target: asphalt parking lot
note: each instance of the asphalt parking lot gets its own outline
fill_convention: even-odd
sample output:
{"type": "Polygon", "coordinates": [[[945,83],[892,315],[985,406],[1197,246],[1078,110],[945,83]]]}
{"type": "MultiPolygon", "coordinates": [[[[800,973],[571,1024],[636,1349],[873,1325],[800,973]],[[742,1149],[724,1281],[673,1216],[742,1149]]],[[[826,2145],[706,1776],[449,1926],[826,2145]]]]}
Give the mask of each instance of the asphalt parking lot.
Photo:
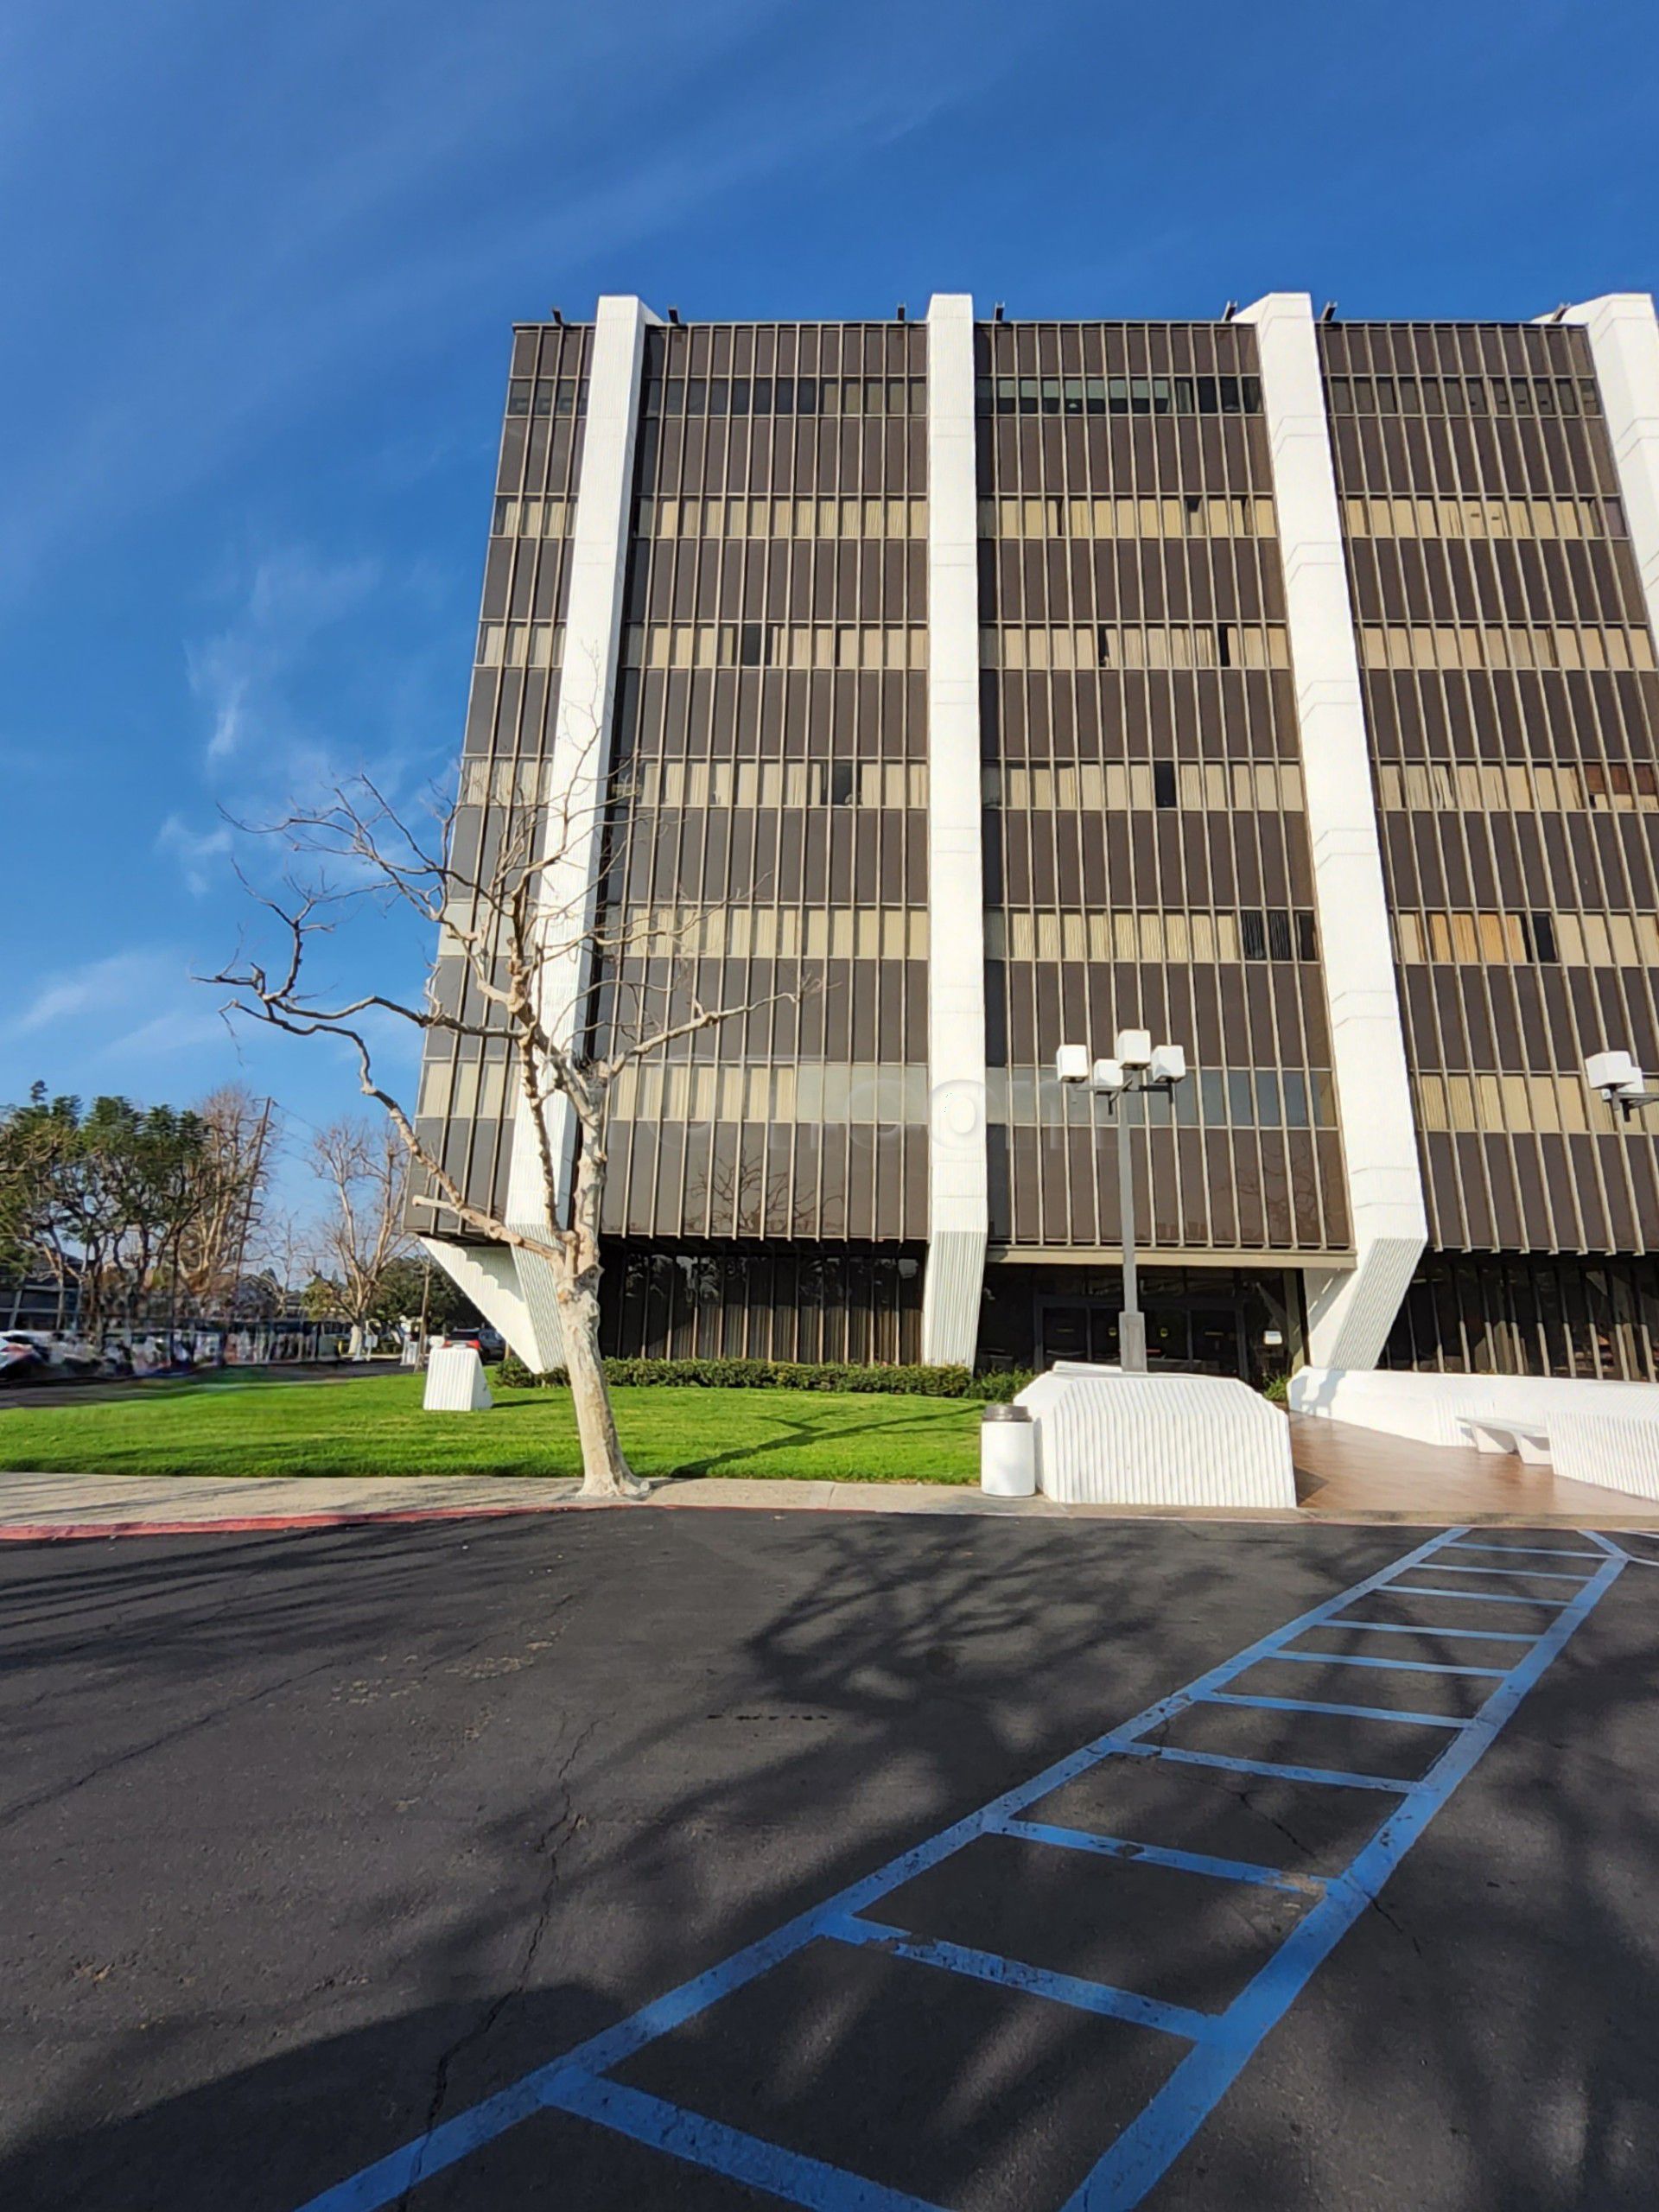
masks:
{"type": "Polygon", "coordinates": [[[1487,1532],[1521,1557],[1444,1550],[1315,1631],[1274,1636],[1416,1548],[1429,1531],[705,1512],[11,1547],[0,1559],[0,2204],[92,2212],[530,2208],[915,2207],[1478,2208],[1650,2207],[1659,2148],[1659,1577],[1643,1565],[1612,1575],[1570,1530],[1487,1532]],[[995,1815],[996,1800],[1153,1707],[1146,1728],[995,1815]],[[1248,1649],[1247,1671],[1200,1706],[1158,1703],[1248,1649]],[[859,1883],[842,1921],[752,1950],[859,1883]],[[1447,1745],[1468,1763],[1451,1792],[1412,1785],[1447,1745]],[[1514,1708],[1499,1733],[1461,1726],[1501,1694],[1514,1708]],[[639,2009],[705,1976],[672,2018],[639,2009]],[[868,1878],[906,1853],[874,1903],[868,1878]]]}

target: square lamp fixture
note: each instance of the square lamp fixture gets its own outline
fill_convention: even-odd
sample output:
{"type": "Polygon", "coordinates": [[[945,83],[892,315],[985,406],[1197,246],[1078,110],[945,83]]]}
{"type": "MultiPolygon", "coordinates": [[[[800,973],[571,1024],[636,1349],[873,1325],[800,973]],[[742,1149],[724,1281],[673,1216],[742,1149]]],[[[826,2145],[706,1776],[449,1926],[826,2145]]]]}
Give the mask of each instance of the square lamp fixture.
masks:
{"type": "Polygon", "coordinates": [[[1127,1070],[1140,1070],[1147,1066],[1154,1056],[1150,1032],[1144,1029],[1125,1029],[1117,1033],[1115,1049],[1115,1057],[1127,1070]]]}
{"type": "Polygon", "coordinates": [[[1152,1052],[1147,1072],[1147,1080],[1154,1084],[1173,1085],[1183,1080],[1187,1073],[1185,1050],[1179,1045],[1160,1045],[1152,1052]]]}
{"type": "Polygon", "coordinates": [[[1063,1084],[1084,1082],[1088,1080],[1090,1071],[1089,1055],[1086,1046],[1077,1045],[1062,1045],[1057,1052],[1055,1070],[1058,1079],[1063,1084]]]}
{"type": "Polygon", "coordinates": [[[1094,1064],[1090,1080],[1091,1089],[1097,1093],[1115,1095],[1123,1090],[1125,1080],[1124,1070],[1121,1060],[1106,1058],[1096,1060],[1094,1064]]]}
{"type": "Polygon", "coordinates": [[[1592,1089],[1606,1095],[1639,1091],[1643,1087],[1643,1076],[1628,1051],[1603,1051],[1590,1056],[1586,1063],[1586,1073],[1592,1089]]]}

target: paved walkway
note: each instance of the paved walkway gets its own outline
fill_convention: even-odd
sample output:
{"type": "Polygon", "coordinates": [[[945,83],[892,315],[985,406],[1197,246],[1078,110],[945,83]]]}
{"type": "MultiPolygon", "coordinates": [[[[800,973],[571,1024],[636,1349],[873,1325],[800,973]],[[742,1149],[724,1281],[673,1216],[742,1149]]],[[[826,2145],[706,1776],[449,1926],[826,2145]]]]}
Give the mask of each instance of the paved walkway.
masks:
{"type": "Polygon", "coordinates": [[[1321,1518],[1419,1522],[1427,1520],[1581,1527],[1659,1527],[1659,1507],[1628,1494],[1556,1477],[1548,1467],[1529,1466],[1514,1456],[1424,1445],[1330,1420],[1291,1416],[1299,1500],[1305,1512],[1321,1518]]]}
{"type": "MultiPolygon", "coordinates": [[[[1659,1509],[1624,1494],[1559,1479],[1506,1456],[1421,1446],[1339,1423],[1293,1418],[1299,1511],[1062,1504],[1041,1496],[1027,1502],[988,1497],[976,1485],[696,1478],[658,1484],[651,1503],[677,1509],[708,1507],[1070,1519],[1123,1518],[1229,1521],[1501,1524],[1659,1530],[1659,1509]]],[[[0,1540],[335,1525],[354,1522],[522,1515],[580,1504],[575,1478],[457,1477],[276,1478],[137,1477],[0,1474],[0,1540]]]]}

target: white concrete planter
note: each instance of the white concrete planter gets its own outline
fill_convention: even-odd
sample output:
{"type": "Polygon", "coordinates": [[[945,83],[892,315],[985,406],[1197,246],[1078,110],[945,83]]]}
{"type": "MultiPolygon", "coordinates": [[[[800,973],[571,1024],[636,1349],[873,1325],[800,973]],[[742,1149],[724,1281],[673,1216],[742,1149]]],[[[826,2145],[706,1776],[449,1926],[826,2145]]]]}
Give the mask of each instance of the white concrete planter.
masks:
{"type": "Polygon", "coordinates": [[[1036,1421],[1038,1478],[1044,1494],[1064,1502],[1294,1510],[1296,1497],[1287,1421],[1282,1414],[1239,1381],[1208,1376],[1128,1374],[1098,1368],[1070,1369],[1062,1363],[1019,1395],[1036,1421]]]}
{"type": "Polygon", "coordinates": [[[423,1406],[428,1411],[471,1411],[488,1409],[493,1403],[476,1347],[471,1344],[435,1346],[429,1356],[423,1406]]]}

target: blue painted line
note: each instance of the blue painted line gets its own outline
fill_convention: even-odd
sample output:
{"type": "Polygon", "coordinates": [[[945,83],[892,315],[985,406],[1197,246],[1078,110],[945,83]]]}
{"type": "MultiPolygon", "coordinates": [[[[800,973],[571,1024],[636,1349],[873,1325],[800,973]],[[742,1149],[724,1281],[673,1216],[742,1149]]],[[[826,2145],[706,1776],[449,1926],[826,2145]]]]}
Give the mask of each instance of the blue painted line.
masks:
{"type": "MultiPolygon", "coordinates": [[[[1659,1558],[1631,1553],[1625,1545],[1612,1536],[1593,1531],[1586,1531],[1591,1541],[1599,1547],[1602,1556],[1619,1559],[1626,1563],[1646,1567],[1659,1567],[1659,1558]]],[[[1649,1532],[1627,1530],[1621,1533],[1626,1535],[1638,1535],[1649,1532]]]]}
{"type": "MultiPolygon", "coordinates": [[[[1401,1595],[1425,1595],[1453,1599],[1465,1603],[1475,1602],[1503,1605],[1526,1605],[1558,1609],[1571,1605],[1574,1600],[1520,1594],[1477,1592],[1437,1586],[1396,1584],[1390,1586],[1393,1592],[1401,1595]]],[[[1424,1624],[1430,1633],[1433,1624],[1424,1624]]]]}
{"type": "Polygon", "coordinates": [[[1331,1664],[1419,1673],[1503,1679],[1508,1670],[1498,1668],[1393,1658],[1372,1655],[1301,1650],[1278,1654],[1277,1658],[1291,1662],[1331,1664]]]}
{"type": "Polygon", "coordinates": [[[1495,1555],[1541,1556],[1601,1561],[1606,1554],[1599,1550],[1583,1551],[1560,1547],[1535,1547],[1500,1544],[1486,1544],[1459,1540],[1445,1548],[1452,1550],[1478,1552],[1495,1555]]]}
{"type": "Polygon", "coordinates": [[[1622,1571],[1621,1562],[1611,1559],[1492,1693],[1472,1726],[1452,1739],[1421,1785],[1383,1824],[1229,2007],[1217,2035],[1192,2052],[1116,2140],[1069,2201],[1063,2212],[1129,2212],[1178,2158],[1256,2049],[1346,1932],[1369,1907],[1423,1829],[1476,1764],[1569,1638],[1622,1571]]]}
{"type": "MultiPolygon", "coordinates": [[[[750,2161],[769,2159],[784,2200],[823,2208],[823,2212],[852,2212],[852,2207],[919,2207],[920,2201],[880,2192],[877,2186],[690,2114],[672,2118],[676,2108],[595,2079],[632,2053],[740,1990],[830,1931],[830,1923],[860,1916],[866,1908],[984,1834],[1000,1832],[1009,1821],[1109,1757],[1126,1752],[1324,1783],[1368,1788],[1396,1794],[1412,1813],[1427,1785],[1216,1758],[1147,1745],[1140,1740],[1264,1659],[1289,1655],[1285,1647],[1318,1627],[1374,1626],[1337,1618],[1345,1609],[1431,1560],[1446,1545],[1471,1533],[1464,1527],[1439,1533],[1389,1566],[1272,1631],[1178,1690],[882,1866],[560,2057],[309,2200],[301,2212],[375,2212],[540,2110],[581,2110],[583,2117],[631,2132],[680,2158],[733,2176],[761,2171],[750,2161]]],[[[1572,1626],[1588,1611],[1626,1560],[1610,1557],[1606,1569],[1589,1582],[1485,1704],[1481,1728],[1461,1732],[1430,1775],[1446,1772],[1448,1759],[1471,1747],[1457,1774],[1465,1772],[1491,1736],[1484,1719],[1525,1676],[1505,1714],[1547,1662],[1572,1626]]],[[[1415,1836],[1427,1811],[1406,1829],[1397,1811],[1378,1833],[1415,1836]]],[[[1298,1933],[1329,1910],[1331,1891],[1300,1922],[1298,1933]]],[[[1204,2031],[1213,2037],[1220,2022],[1234,2023],[1241,1999],[1204,2031]]],[[[1456,1633],[1387,1623],[1386,1627],[1404,1633],[1456,1633]]],[[[1292,1988],[1267,2021],[1268,2026],[1295,1993],[1292,1988]]],[[[1185,2076],[1195,2054],[1189,2054],[1171,2081],[1185,2076]]],[[[1363,1854],[1341,1881],[1349,1882],[1365,1858],[1363,1854]]],[[[1136,2201],[1101,2196],[1097,2203],[1136,2201]]],[[[1508,1635],[1496,1640],[1531,1642],[1508,1635]]]]}
{"type": "Polygon", "coordinates": [[[1319,1767],[1311,1767],[1248,1758],[1179,1747],[1135,1745],[1120,1746],[1123,1753],[1171,1762],[1319,1785],[1370,1789],[1408,1795],[1417,1786],[1413,1780],[1384,1777],[1319,1767]]]}
{"type": "Polygon", "coordinates": [[[1234,1882],[1308,1895],[1324,1889],[1323,1877],[1292,1873],[1256,1864],[1017,1818],[1004,1822],[1001,1832],[1009,1836],[1077,1851],[1234,1882]]]}
{"type": "Polygon", "coordinates": [[[559,2108],[813,2212],[939,2212],[930,2202],[886,2187],[845,2170],[777,2145],[630,2087],[567,2067],[548,2102],[559,2108]]]}
{"type": "Polygon", "coordinates": [[[956,1944],[947,1940],[929,1938],[854,1916],[839,1916],[827,1922],[824,1935],[845,1943],[879,1949],[883,1955],[912,1961],[1196,2042],[1213,2029],[1217,2018],[1118,1987],[1037,1967],[1027,1962],[956,1944]]]}
{"type": "MultiPolygon", "coordinates": [[[[1491,1643],[1513,1643],[1530,1644],[1535,1641],[1535,1632],[1507,1631],[1440,1624],[1387,1623],[1336,1618],[1325,1624],[1330,1628],[1376,1633],[1478,1640],[1491,1643]]],[[[1284,1656],[1296,1656],[1287,1652],[1284,1656]]]]}
{"type": "Polygon", "coordinates": [[[1487,1567],[1466,1567],[1446,1561],[1444,1558],[1437,1558],[1434,1563],[1436,1572],[1481,1577],[1519,1577],[1563,1581],[1581,1588],[1589,1577],[1552,1570],[1540,1570],[1525,1567],[1507,1568],[1487,1567]]]}
{"type": "Polygon", "coordinates": [[[1211,1693],[1205,1702],[1234,1707],[1262,1708],[1298,1714],[1321,1714],[1370,1720],[1399,1721],[1440,1728],[1458,1728],[1468,1725],[1464,1718],[1406,1710],[1318,1700],[1303,1700],[1285,1697],[1224,1692],[1211,1693]]]}

